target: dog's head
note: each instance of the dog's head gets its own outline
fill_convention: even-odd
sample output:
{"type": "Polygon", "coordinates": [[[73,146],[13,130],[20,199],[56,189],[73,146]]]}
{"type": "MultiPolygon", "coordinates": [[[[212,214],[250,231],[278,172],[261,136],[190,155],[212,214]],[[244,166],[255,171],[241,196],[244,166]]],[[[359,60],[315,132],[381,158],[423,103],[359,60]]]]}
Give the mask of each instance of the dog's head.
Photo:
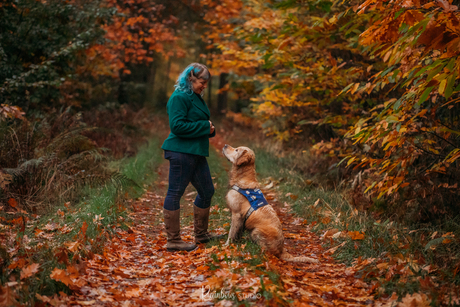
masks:
{"type": "Polygon", "coordinates": [[[242,147],[234,148],[231,146],[226,144],[223,148],[222,151],[225,157],[233,164],[237,166],[241,166],[253,164],[255,163],[255,155],[253,151],[249,148],[247,147],[242,147]]]}

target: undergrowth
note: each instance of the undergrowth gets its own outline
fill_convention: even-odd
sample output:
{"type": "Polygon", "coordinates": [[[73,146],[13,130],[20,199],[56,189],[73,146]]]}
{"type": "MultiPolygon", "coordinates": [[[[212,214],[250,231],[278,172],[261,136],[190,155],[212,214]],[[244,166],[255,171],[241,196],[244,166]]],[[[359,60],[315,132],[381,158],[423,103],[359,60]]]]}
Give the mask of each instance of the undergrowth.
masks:
{"type": "Polygon", "coordinates": [[[55,268],[64,269],[70,265],[82,270],[81,258],[91,258],[94,253],[100,253],[106,240],[111,236],[116,235],[115,229],[125,227],[127,216],[125,209],[127,199],[138,197],[145,191],[144,186],[148,186],[155,180],[156,174],[155,170],[162,160],[158,139],[152,139],[149,143],[141,148],[136,156],[110,162],[110,169],[129,179],[128,184],[119,185],[115,182],[107,182],[103,185],[93,187],[87,185],[81,189],[79,202],[73,203],[69,202],[55,203],[52,210],[43,215],[29,214],[22,210],[14,213],[15,219],[11,219],[10,214],[2,214],[0,220],[13,228],[8,228],[3,225],[0,231],[1,240],[7,242],[8,249],[1,248],[2,256],[5,256],[1,263],[1,283],[16,290],[19,302],[33,305],[37,294],[51,296],[60,292],[68,293],[69,289],[62,283],[53,280],[50,276],[55,268]],[[40,266],[36,274],[26,278],[21,278],[21,273],[25,268],[37,262],[40,266]]]}
{"type": "Polygon", "coordinates": [[[13,197],[18,207],[30,213],[43,214],[54,207],[54,204],[65,201],[78,202],[81,196],[80,192],[84,186],[99,186],[109,182],[119,186],[131,184],[128,177],[107,166],[111,160],[134,155],[137,148],[145,139],[154,118],[145,114],[145,110],[134,111],[125,106],[109,106],[90,112],[94,117],[77,112],[70,107],[44,119],[38,118],[31,118],[27,120],[5,121],[0,122],[0,174],[0,202],[7,208],[11,207],[8,201],[13,197]],[[109,117],[112,122],[102,122],[109,117]]]}

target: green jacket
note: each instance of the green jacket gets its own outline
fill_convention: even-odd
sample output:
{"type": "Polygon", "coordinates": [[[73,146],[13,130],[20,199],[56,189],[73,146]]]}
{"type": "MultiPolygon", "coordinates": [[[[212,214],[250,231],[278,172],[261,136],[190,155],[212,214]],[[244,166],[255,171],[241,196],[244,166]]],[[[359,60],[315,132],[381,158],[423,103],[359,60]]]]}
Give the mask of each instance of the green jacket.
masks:
{"type": "Polygon", "coordinates": [[[169,124],[171,132],[168,137],[164,142],[161,148],[165,150],[209,157],[209,138],[215,136],[215,131],[210,135],[210,112],[204,100],[198,95],[194,93],[190,95],[176,90],[171,96],[167,104],[167,112],[169,116],[169,124]]]}

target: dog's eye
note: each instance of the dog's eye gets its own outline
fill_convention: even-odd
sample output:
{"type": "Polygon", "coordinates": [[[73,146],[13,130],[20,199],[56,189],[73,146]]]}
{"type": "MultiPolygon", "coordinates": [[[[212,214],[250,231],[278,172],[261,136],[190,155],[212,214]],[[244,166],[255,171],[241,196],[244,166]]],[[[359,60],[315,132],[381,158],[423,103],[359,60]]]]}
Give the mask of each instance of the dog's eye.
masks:
{"type": "Polygon", "coordinates": [[[234,150],[237,151],[238,151],[238,149],[234,150]]]}

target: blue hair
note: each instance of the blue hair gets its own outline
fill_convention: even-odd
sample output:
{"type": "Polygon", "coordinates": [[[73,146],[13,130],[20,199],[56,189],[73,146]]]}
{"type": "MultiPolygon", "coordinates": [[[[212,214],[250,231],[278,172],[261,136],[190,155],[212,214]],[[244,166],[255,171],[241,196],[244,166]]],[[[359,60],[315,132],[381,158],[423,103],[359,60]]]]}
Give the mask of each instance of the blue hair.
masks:
{"type": "Polygon", "coordinates": [[[174,86],[175,90],[183,92],[192,95],[193,93],[192,84],[190,78],[193,77],[203,79],[208,81],[211,76],[209,71],[205,65],[197,63],[189,64],[179,76],[174,86]]]}

